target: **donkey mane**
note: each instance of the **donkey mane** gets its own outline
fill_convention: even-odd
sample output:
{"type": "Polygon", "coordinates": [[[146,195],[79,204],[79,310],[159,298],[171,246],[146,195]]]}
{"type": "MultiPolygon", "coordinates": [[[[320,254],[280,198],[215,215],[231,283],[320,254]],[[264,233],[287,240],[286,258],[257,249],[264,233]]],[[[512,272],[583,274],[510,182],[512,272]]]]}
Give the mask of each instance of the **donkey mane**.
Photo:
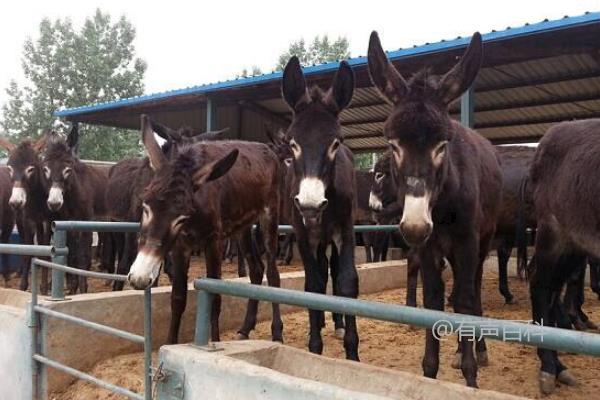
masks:
{"type": "Polygon", "coordinates": [[[144,191],[144,199],[151,195],[159,202],[168,201],[174,204],[174,209],[180,210],[184,209],[186,213],[189,212],[193,202],[193,193],[192,178],[194,173],[200,165],[200,158],[194,150],[194,146],[185,146],[177,151],[178,152],[164,169],[157,172],[154,178],[144,191]]]}
{"type": "Polygon", "coordinates": [[[45,153],[45,158],[48,159],[58,160],[67,158],[71,158],[71,152],[65,140],[61,138],[57,139],[52,139],[47,145],[45,153]]]}

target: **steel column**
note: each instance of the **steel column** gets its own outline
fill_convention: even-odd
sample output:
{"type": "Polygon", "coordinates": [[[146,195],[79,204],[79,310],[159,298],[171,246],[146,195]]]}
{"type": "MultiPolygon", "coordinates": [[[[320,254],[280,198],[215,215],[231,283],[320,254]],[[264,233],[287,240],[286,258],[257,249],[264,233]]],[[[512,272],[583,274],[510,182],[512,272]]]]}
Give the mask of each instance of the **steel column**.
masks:
{"type": "Polygon", "coordinates": [[[209,342],[210,332],[211,306],[212,307],[213,294],[210,293],[204,290],[199,290],[197,296],[195,340],[195,344],[199,346],[207,346],[209,342]]]}
{"type": "Polygon", "coordinates": [[[151,372],[152,356],[152,335],[151,292],[151,288],[147,288],[144,292],[144,369],[144,400],[152,400],[152,376],[151,372]]]}
{"type": "Polygon", "coordinates": [[[473,84],[461,97],[461,108],[460,106],[461,114],[461,123],[465,126],[473,128],[475,124],[474,117],[474,106],[475,102],[473,84]]]}
{"type": "Polygon", "coordinates": [[[31,356],[32,380],[32,400],[38,400],[40,397],[39,388],[40,370],[40,366],[34,357],[38,352],[38,329],[39,321],[38,316],[35,310],[38,302],[38,297],[37,268],[35,263],[35,259],[31,259],[31,300],[29,314],[30,319],[29,324],[31,335],[31,342],[30,346],[31,356]]]}
{"type": "MultiPolygon", "coordinates": [[[[56,269],[52,269],[51,299],[51,300],[58,301],[65,299],[64,292],[64,288],[65,272],[56,269]]],[[[63,249],[67,248],[67,235],[66,231],[60,230],[55,230],[53,236],[53,244],[56,248],[63,249]]],[[[56,264],[66,265],[66,259],[65,255],[55,255],[52,256],[52,262],[56,264]]]]}
{"type": "Polygon", "coordinates": [[[208,97],[206,104],[206,131],[212,131],[217,129],[217,107],[212,98],[208,97]]]}

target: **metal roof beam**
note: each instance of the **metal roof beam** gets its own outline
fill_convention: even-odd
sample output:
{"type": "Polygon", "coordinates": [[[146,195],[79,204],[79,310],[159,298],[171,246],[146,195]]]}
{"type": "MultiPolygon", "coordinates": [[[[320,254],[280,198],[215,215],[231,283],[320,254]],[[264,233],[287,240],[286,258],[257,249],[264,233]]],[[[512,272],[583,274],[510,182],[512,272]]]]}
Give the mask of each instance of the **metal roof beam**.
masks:
{"type": "Polygon", "coordinates": [[[600,70],[594,70],[588,71],[569,72],[568,74],[564,74],[539,78],[536,79],[526,78],[505,83],[485,85],[478,85],[475,81],[475,90],[476,94],[508,89],[523,88],[527,88],[535,86],[578,80],[596,78],[600,78],[600,70]]]}
{"type": "Polygon", "coordinates": [[[595,118],[600,117],[600,110],[589,113],[585,113],[571,114],[567,116],[554,116],[528,119],[528,118],[519,119],[504,121],[487,123],[477,124],[475,125],[475,129],[484,129],[505,127],[529,125],[556,123],[566,121],[595,118]]]}

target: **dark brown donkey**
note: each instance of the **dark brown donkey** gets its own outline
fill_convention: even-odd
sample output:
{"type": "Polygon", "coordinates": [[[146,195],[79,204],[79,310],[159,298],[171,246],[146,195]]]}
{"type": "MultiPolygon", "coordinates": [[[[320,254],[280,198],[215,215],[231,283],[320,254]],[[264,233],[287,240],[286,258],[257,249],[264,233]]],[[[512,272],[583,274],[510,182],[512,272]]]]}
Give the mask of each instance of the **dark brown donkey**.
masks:
{"type": "MultiPolygon", "coordinates": [[[[247,256],[252,284],[261,284],[264,272],[261,263],[256,263],[256,254],[251,252],[250,226],[258,220],[265,237],[267,262],[267,277],[269,285],[278,287],[280,283],[276,260],[279,190],[279,163],[274,153],[265,144],[236,141],[198,143],[192,146],[179,146],[169,160],[162,152],[156,141],[148,120],[143,115],[142,122],[143,141],[155,174],[143,196],[143,211],[137,256],[131,268],[128,279],[132,286],[138,289],[146,288],[156,279],[165,256],[171,251],[173,262],[172,312],[169,341],[176,342],[181,316],[185,308],[187,291],[187,274],[191,252],[203,244],[205,252],[207,276],[211,278],[220,278],[224,239],[240,232],[245,232],[242,242],[247,256]]],[[[257,301],[249,301],[246,318],[240,332],[246,338],[256,323],[257,301]]],[[[212,341],[219,341],[218,321],[220,310],[220,296],[215,296],[212,306],[211,329],[212,341]]],[[[273,304],[272,336],[274,340],[282,340],[282,324],[278,304],[273,304]]]]}
{"type": "MultiPolygon", "coordinates": [[[[481,290],[482,267],[494,235],[502,185],[502,174],[493,146],[486,139],[452,119],[448,112],[448,105],[460,96],[473,82],[481,66],[482,56],[481,36],[476,32],[463,58],[446,74],[440,78],[429,75],[427,70],[420,71],[407,82],[388,59],[382,48],[377,33],[373,32],[370,39],[368,54],[369,71],[374,85],[393,106],[384,126],[384,135],[388,139],[392,152],[392,175],[398,190],[398,202],[404,204],[402,216],[399,227],[406,242],[418,252],[423,279],[424,303],[426,308],[440,310],[444,309],[444,285],[440,268],[444,257],[448,259],[454,274],[455,297],[454,310],[462,314],[482,315],[481,290]]],[[[473,338],[466,334],[461,337],[458,356],[461,360],[461,368],[468,385],[476,388],[477,366],[473,352],[473,338]]],[[[423,369],[426,377],[436,378],[439,366],[439,342],[432,330],[427,330],[423,369]]],[[[488,362],[484,340],[476,342],[478,361],[484,365],[488,362]]]]}
{"type": "MultiPolygon", "coordinates": [[[[534,322],[548,326],[555,326],[557,321],[552,311],[560,300],[560,293],[567,279],[575,272],[574,268],[585,267],[585,262],[574,262],[589,255],[600,258],[600,206],[597,201],[600,196],[600,186],[596,175],[600,167],[600,118],[575,122],[565,122],[551,127],[539,142],[531,169],[531,179],[537,223],[537,233],[535,243],[535,270],[530,272],[530,293],[532,305],[532,314],[534,322]]],[[[537,352],[541,362],[539,382],[542,393],[547,394],[554,391],[556,380],[567,385],[576,384],[576,380],[559,359],[556,351],[539,348],[537,352]]]]}
{"type": "MultiPolygon", "coordinates": [[[[293,112],[293,118],[286,134],[286,138],[292,151],[293,180],[291,194],[294,200],[292,220],[305,270],[305,291],[325,294],[330,267],[334,293],[344,297],[358,298],[358,275],[355,267],[354,256],[355,239],[353,226],[356,188],[352,153],[342,142],[339,114],[351,101],[354,88],[354,77],[352,69],[345,61],[341,62],[330,88],[325,92],[316,85],[308,89],[298,58],[292,57],[284,69],[282,85],[283,97],[293,112]],[[331,258],[327,260],[326,249],[331,244],[331,258]]],[[[323,347],[321,330],[325,323],[324,312],[309,309],[310,331],[308,347],[311,352],[321,354],[323,347]]],[[[359,340],[354,316],[345,315],[344,348],[348,359],[359,361],[358,348],[359,340]]]]}
{"type": "MultiPolygon", "coordinates": [[[[106,216],[105,195],[107,177],[104,171],[82,163],[75,154],[79,138],[78,125],[74,124],[66,139],[54,134],[48,141],[44,155],[43,166],[44,184],[48,192],[47,201],[47,208],[56,215],[56,220],[101,220],[106,216]]],[[[85,270],[89,270],[91,266],[92,256],[91,248],[92,244],[92,232],[68,232],[67,239],[70,251],[68,257],[68,265],[85,270]]],[[[70,294],[75,294],[78,290],[82,293],[87,293],[87,279],[83,277],[71,276],[67,275],[70,294]]]]}
{"type": "MultiPolygon", "coordinates": [[[[9,243],[11,234],[15,224],[15,212],[9,204],[9,200],[12,193],[12,184],[8,167],[2,166],[0,170],[0,243],[9,243]]],[[[2,254],[0,258],[0,271],[4,279],[5,285],[7,286],[10,276],[9,256],[6,254],[2,254]]]]}
{"type": "MultiPolygon", "coordinates": [[[[50,226],[51,214],[46,205],[47,191],[42,182],[42,172],[40,152],[44,147],[49,135],[46,131],[38,141],[24,140],[17,146],[4,139],[0,139],[0,146],[4,147],[9,153],[9,158],[7,164],[12,183],[12,190],[8,204],[14,209],[17,216],[17,225],[22,244],[33,244],[36,236],[38,244],[49,244],[51,231],[50,226]]],[[[29,282],[30,257],[22,257],[20,290],[27,290],[29,282]]],[[[42,269],[42,278],[40,286],[42,293],[48,293],[48,274],[47,269],[42,269]]]]}
{"type": "MultiPolygon", "coordinates": [[[[142,214],[142,193],[151,180],[154,174],[148,158],[131,158],[120,161],[111,168],[106,193],[106,201],[109,218],[114,221],[121,221],[140,222],[142,214]]],[[[189,127],[184,126],[175,130],[149,118],[151,129],[165,140],[161,149],[168,159],[175,151],[177,146],[204,141],[221,140],[227,129],[197,134],[189,127]]],[[[114,244],[112,253],[108,256],[109,264],[113,265],[116,257],[118,264],[116,270],[117,274],[127,274],[136,256],[137,250],[137,235],[133,233],[121,234],[117,233],[110,236],[114,244]]],[[[123,287],[123,282],[114,282],[113,289],[120,291],[123,287]]]]}

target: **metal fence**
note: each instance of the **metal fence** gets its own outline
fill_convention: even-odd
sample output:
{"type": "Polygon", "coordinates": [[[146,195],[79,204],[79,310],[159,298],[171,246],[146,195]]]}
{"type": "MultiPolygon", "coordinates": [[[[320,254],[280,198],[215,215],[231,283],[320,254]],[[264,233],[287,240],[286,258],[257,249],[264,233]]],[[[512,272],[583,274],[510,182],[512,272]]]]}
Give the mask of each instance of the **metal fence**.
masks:
{"type": "Polygon", "coordinates": [[[424,328],[441,329],[447,333],[464,333],[476,338],[483,337],[493,339],[517,342],[523,344],[563,351],[596,356],[600,356],[600,335],[518,322],[479,317],[454,313],[347,298],[243,283],[204,278],[193,281],[197,292],[197,306],[195,344],[199,346],[207,346],[210,335],[210,320],[212,296],[218,294],[297,306],[310,309],[352,315],[390,322],[406,324],[424,328]]]}
{"type": "Polygon", "coordinates": [[[142,336],[53,310],[38,303],[39,292],[37,274],[38,268],[49,268],[52,272],[51,301],[65,301],[64,282],[66,273],[92,278],[116,281],[126,281],[127,277],[123,275],[87,271],[66,266],[67,246],[67,231],[123,232],[136,232],[139,228],[139,224],[133,223],[107,222],[58,221],[53,224],[53,246],[36,245],[0,244],[0,254],[9,254],[36,257],[52,257],[51,262],[35,258],[31,260],[31,297],[30,312],[32,376],[32,399],[39,400],[46,390],[42,386],[43,379],[39,379],[45,374],[44,368],[48,367],[56,369],[82,380],[89,381],[110,391],[132,399],[151,400],[152,394],[151,355],[152,351],[151,296],[150,287],[144,291],[144,327],[142,336]],[[44,338],[41,334],[44,321],[42,317],[55,318],[111,335],[143,345],[144,351],[144,393],[139,394],[63,364],[46,356],[42,352],[44,338]]]}

